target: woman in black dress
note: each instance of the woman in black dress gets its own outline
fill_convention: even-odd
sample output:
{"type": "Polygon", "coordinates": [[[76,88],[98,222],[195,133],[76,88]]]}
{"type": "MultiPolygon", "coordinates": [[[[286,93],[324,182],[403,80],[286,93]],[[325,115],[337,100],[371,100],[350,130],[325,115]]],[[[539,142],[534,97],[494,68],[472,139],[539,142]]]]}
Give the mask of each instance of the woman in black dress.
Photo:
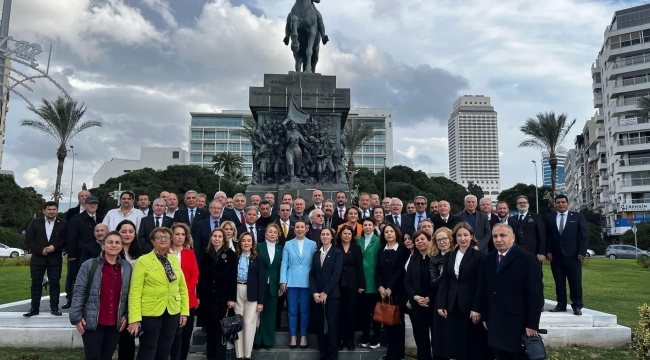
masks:
{"type": "Polygon", "coordinates": [[[355,350],[354,342],[355,324],[357,309],[358,298],[360,294],[364,293],[366,286],[363,264],[362,249],[353,239],[353,229],[345,225],[337,234],[336,246],[343,252],[343,265],[342,274],[339,282],[340,292],[339,317],[339,351],[346,347],[350,350],[355,350]]]}
{"type": "Polygon", "coordinates": [[[461,222],[454,227],[451,246],[456,248],[447,254],[443,266],[444,270],[440,281],[437,299],[437,311],[445,320],[445,337],[443,345],[443,351],[444,357],[462,360],[490,359],[487,346],[487,333],[481,321],[481,309],[482,305],[481,292],[483,275],[482,271],[483,267],[484,255],[473,247],[477,244],[473,229],[467,222],[461,222]]]}
{"type": "Polygon", "coordinates": [[[431,287],[434,293],[431,299],[435,304],[430,305],[434,311],[432,311],[433,318],[432,321],[433,325],[431,333],[432,334],[431,343],[434,360],[447,360],[443,355],[443,347],[445,332],[445,319],[436,311],[437,307],[437,294],[441,277],[444,271],[443,267],[445,258],[444,255],[451,250],[452,231],[446,227],[442,227],[434,232],[432,242],[432,248],[436,250],[432,252],[433,257],[431,258],[430,269],[431,287]]]}

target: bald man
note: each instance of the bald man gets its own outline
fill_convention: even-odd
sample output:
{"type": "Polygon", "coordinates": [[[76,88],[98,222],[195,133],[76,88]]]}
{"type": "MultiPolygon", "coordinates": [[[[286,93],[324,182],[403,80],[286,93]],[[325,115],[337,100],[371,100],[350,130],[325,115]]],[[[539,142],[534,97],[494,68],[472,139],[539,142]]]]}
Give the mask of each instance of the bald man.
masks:
{"type": "Polygon", "coordinates": [[[66,217],[65,218],[68,223],[70,223],[70,221],[74,216],[84,212],[85,210],[85,201],[91,194],[87,190],[83,190],[78,193],[78,205],[69,209],[66,213],[66,217]]]}

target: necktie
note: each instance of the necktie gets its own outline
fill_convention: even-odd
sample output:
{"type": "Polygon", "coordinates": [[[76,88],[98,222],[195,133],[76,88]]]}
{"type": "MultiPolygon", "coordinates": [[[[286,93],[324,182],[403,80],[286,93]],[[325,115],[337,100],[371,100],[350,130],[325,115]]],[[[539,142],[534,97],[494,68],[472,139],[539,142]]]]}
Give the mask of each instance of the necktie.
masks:
{"type": "Polygon", "coordinates": [[[243,211],[241,212],[240,213],[240,221],[243,225],[245,222],[244,215],[243,211]]]}
{"type": "Polygon", "coordinates": [[[194,209],[191,209],[190,212],[190,226],[192,225],[194,218],[194,209]]]}
{"type": "Polygon", "coordinates": [[[418,224],[419,225],[415,227],[418,228],[420,223],[421,223],[422,219],[422,215],[419,215],[418,224]]]}
{"type": "Polygon", "coordinates": [[[562,234],[564,229],[565,221],[564,214],[560,214],[561,216],[559,227],[559,232],[561,236],[562,234]]]}
{"type": "Polygon", "coordinates": [[[160,217],[156,217],[156,227],[160,227],[160,217]]]}
{"type": "Polygon", "coordinates": [[[287,223],[285,222],[283,222],[282,225],[283,233],[285,238],[287,237],[288,233],[287,227],[287,223]]]}
{"type": "Polygon", "coordinates": [[[92,217],[94,222],[96,223],[96,217],[94,214],[92,217]]]}
{"type": "Polygon", "coordinates": [[[524,216],[522,213],[519,218],[519,222],[522,223],[523,223],[524,216]]]}
{"type": "Polygon", "coordinates": [[[503,261],[504,257],[504,255],[503,254],[499,254],[499,263],[501,263],[503,261]]]}
{"type": "Polygon", "coordinates": [[[446,224],[448,220],[447,218],[446,218],[443,219],[446,224]]]}
{"type": "Polygon", "coordinates": [[[399,226],[398,227],[400,226],[399,221],[399,217],[395,215],[394,217],[394,221],[395,225],[399,226]]]}
{"type": "Polygon", "coordinates": [[[214,220],[214,227],[217,228],[219,227],[218,222],[218,220],[214,220]]]}
{"type": "Polygon", "coordinates": [[[343,210],[339,209],[339,217],[342,218],[343,218],[343,210]]]}

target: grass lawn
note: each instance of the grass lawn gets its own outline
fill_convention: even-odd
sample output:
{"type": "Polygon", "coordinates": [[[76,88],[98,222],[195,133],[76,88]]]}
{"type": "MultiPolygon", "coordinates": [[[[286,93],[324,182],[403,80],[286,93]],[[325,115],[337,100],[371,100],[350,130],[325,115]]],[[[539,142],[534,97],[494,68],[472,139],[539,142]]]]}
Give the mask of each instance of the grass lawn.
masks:
{"type": "Polygon", "coordinates": [[[77,359],[84,359],[84,353],[83,348],[77,349],[45,349],[13,348],[0,348],[0,360],[54,360],[77,359]]]}
{"type": "MultiPolygon", "coordinates": [[[[585,307],[591,309],[617,315],[618,319],[618,324],[633,328],[637,325],[639,318],[637,307],[645,303],[650,303],[650,289],[647,285],[650,281],[650,269],[643,268],[637,265],[635,260],[625,260],[591,259],[583,269],[583,299],[585,307]]],[[[545,299],[556,300],[555,289],[551,271],[550,265],[544,265],[544,271],[545,299]]]]}
{"type": "MultiPolygon", "coordinates": [[[[31,282],[29,266],[14,266],[15,259],[2,259],[3,264],[0,268],[0,291],[0,304],[8,303],[23,300],[30,299],[30,292],[31,282]]],[[[62,274],[61,287],[63,292],[65,283],[65,279],[67,272],[67,267],[63,265],[62,274]]],[[[43,296],[49,295],[48,293],[44,292],[43,296]]]]}

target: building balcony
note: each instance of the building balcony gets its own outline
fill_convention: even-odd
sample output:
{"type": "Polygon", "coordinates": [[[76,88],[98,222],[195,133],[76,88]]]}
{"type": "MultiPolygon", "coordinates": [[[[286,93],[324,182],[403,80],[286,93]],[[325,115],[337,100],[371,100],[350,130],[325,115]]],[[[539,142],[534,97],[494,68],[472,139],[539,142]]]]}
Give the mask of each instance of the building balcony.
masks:
{"type": "Polygon", "coordinates": [[[596,111],[596,114],[595,112],[594,116],[596,123],[604,123],[604,113],[601,112],[603,111],[596,111]]]}
{"type": "MultiPolygon", "coordinates": [[[[606,154],[606,146],[605,141],[599,141],[596,146],[596,153],[600,155],[601,154],[606,154]]],[[[604,136],[604,131],[603,129],[599,129],[600,130],[602,130],[603,134],[603,138],[604,136]]]]}
{"type": "Polygon", "coordinates": [[[625,192],[650,192],[650,177],[646,178],[624,179],[621,182],[621,190],[625,192]]]}
{"type": "Polygon", "coordinates": [[[635,56],[635,57],[617,61],[609,63],[613,65],[611,66],[608,73],[607,80],[616,80],[617,76],[624,74],[642,70],[646,70],[650,65],[650,56],[635,56]]]}
{"type": "Polygon", "coordinates": [[[601,89],[602,89],[603,85],[603,83],[599,81],[597,82],[592,81],[592,90],[601,89]]]}
{"type": "Polygon", "coordinates": [[[609,186],[609,181],[607,177],[599,177],[597,183],[598,188],[602,188],[608,186],[609,186]]]}
{"type": "Polygon", "coordinates": [[[638,107],[636,98],[631,99],[618,99],[613,100],[608,103],[608,109],[613,117],[616,114],[625,114],[634,111],[638,110],[638,107]]]}
{"type": "Polygon", "coordinates": [[[617,81],[612,81],[608,87],[610,90],[610,98],[612,99],[618,97],[620,93],[634,92],[639,91],[646,90],[650,88],[650,84],[645,78],[636,78],[617,81]]]}
{"type": "Polygon", "coordinates": [[[599,199],[602,204],[605,204],[609,202],[610,198],[608,193],[604,191],[605,192],[600,193],[599,195],[599,199]]]}
{"type": "Polygon", "coordinates": [[[602,158],[601,157],[597,164],[597,169],[599,170],[606,171],[608,168],[607,164],[606,159],[602,158]]]}
{"type": "Polygon", "coordinates": [[[643,171],[650,171],[650,156],[645,158],[640,158],[620,160],[618,166],[616,173],[617,174],[636,172],[643,171]]]}
{"type": "Polygon", "coordinates": [[[645,137],[634,138],[628,139],[622,139],[615,142],[613,148],[614,154],[619,155],[629,152],[636,152],[647,151],[650,144],[650,135],[645,137]]]}
{"type": "Polygon", "coordinates": [[[589,154],[588,161],[590,163],[597,161],[599,159],[599,155],[595,153],[591,154],[589,154]]]}
{"type": "Polygon", "coordinates": [[[602,107],[603,105],[603,95],[601,94],[594,94],[593,103],[593,104],[595,108],[602,107]]]}
{"type": "Polygon", "coordinates": [[[597,58],[594,63],[592,65],[591,70],[591,74],[593,75],[597,73],[600,73],[601,69],[599,64],[599,60],[597,58]]]}
{"type": "Polygon", "coordinates": [[[639,52],[650,49],[650,43],[640,43],[634,45],[612,49],[608,46],[607,48],[608,52],[608,60],[613,60],[617,56],[622,54],[626,54],[635,52],[639,52]]]}
{"type": "Polygon", "coordinates": [[[596,135],[597,139],[604,139],[606,134],[604,129],[599,127],[599,128],[596,129],[596,135]]]}

